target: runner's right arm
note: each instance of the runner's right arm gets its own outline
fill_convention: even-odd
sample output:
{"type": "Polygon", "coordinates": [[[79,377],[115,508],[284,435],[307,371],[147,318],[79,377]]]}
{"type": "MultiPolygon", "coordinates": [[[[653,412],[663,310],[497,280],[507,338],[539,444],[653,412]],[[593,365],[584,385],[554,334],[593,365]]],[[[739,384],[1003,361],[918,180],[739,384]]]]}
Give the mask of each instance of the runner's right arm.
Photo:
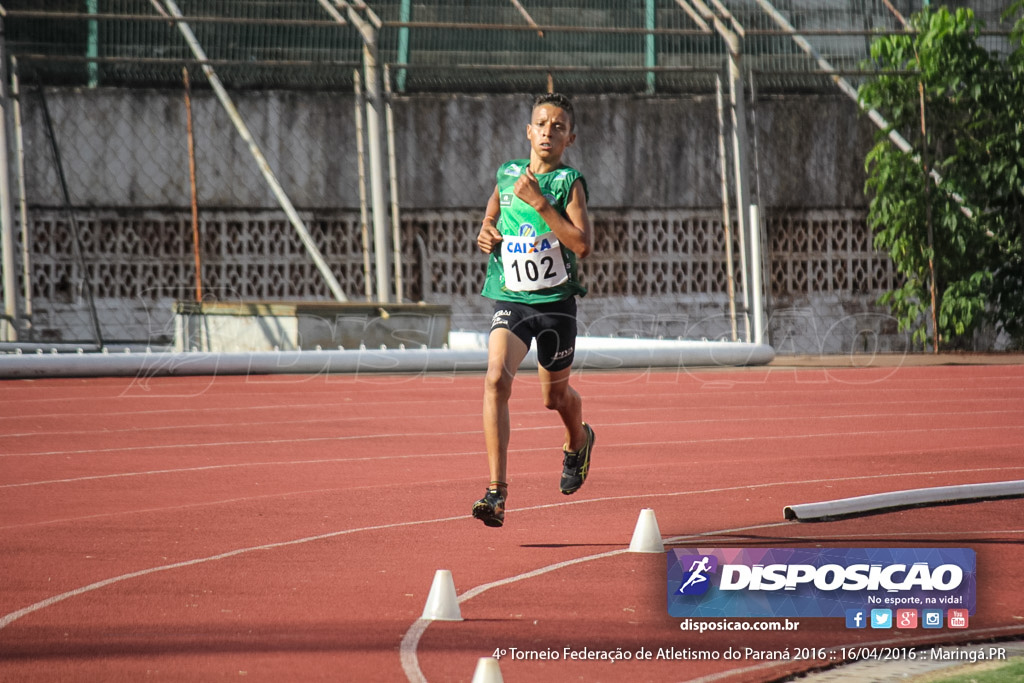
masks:
{"type": "Polygon", "coordinates": [[[477,239],[478,246],[483,253],[488,254],[492,253],[497,245],[502,241],[502,237],[496,226],[500,215],[500,200],[497,185],[488,200],[484,218],[477,239]]]}

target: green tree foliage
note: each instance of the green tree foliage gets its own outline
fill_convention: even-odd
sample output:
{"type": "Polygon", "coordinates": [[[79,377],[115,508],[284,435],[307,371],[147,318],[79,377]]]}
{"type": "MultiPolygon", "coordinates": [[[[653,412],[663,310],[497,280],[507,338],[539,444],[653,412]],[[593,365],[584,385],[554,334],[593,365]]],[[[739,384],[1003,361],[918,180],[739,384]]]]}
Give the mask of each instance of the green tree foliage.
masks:
{"type": "Polygon", "coordinates": [[[978,327],[986,323],[1005,331],[1017,347],[1024,346],[1024,16],[1024,0],[1014,0],[1003,17],[1014,22],[1011,54],[1001,56],[982,49],[978,40],[981,27],[970,9],[927,9],[911,18],[910,33],[876,37],[870,50],[878,74],[859,88],[862,105],[880,111],[914,148],[909,154],[899,150],[882,131],[866,159],[867,190],[871,197],[868,221],[874,231],[876,247],[889,253],[902,277],[902,286],[881,298],[916,342],[925,343],[931,332],[931,259],[934,263],[937,332],[946,348],[968,348],[978,327]]]}

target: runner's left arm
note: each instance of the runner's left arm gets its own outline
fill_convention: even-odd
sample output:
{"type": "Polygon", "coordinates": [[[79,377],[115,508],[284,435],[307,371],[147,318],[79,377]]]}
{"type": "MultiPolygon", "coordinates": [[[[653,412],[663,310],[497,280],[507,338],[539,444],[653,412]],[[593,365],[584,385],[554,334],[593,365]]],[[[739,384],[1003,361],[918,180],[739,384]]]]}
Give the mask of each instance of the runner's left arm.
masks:
{"type": "Polygon", "coordinates": [[[541,193],[536,177],[528,167],[516,182],[514,191],[519,198],[528,203],[536,210],[558,239],[560,243],[574,252],[580,259],[591,253],[593,244],[593,229],[587,208],[585,192],[581,181],[577,179],[570,189],[565,216],[559,213],[541,193]]]}

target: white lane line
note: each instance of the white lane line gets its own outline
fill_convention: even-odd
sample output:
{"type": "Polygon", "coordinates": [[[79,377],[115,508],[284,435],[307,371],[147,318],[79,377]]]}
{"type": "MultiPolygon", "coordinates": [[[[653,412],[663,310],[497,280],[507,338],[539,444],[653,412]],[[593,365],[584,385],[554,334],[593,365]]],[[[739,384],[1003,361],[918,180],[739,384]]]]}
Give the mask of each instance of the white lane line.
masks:
{"type": "Polygon", "coordinates": [[[118,583],[143,576],[230,558],[253,552],[280,548],[333,538],[365,531],[373,531],[467,519],[465,515],[454,517],[412,521],[342,530],[313,536],[237,549],[214,555],[145,569],[112,577],[56,595],[0,617],[0,631],[20,618],[68,599],[118,583]]]}
{"type": "MultiPolygon", "coordinates": [[[[125,452],[170,450],[241,446],[277,445],[281,444],[380,439],[437,437],[438,431],[395,434],[388,433],[357,435],[339,435],[331,436],[275,439],[242,440],[207,442],[198,442],[156,445],[143,445],[89,449],[0,454],[0,458],[5,457],[34,457],[41,456],[103,454],[125,452]]],[[[462,432],[446,432],[446,435],[480,435],[479,428],[462,432]]]]}
{"type": "MultiPolygon", "coordinates": [[[[616,556],[629,552],[628,547],[553,564],[472,588],[459,595],[457,601],[461,604],[489,590],[529,579],[575,565],[616,556]]],[[[400,645],[399,654],[402,667],[410,683],[429,683],[419,666],[417,651],[419,641],[433,620],[420,618],[413,623],[404,635],[400,645]]],[[[705,541],[715,537],[782,526],[793,526],[796,522],[785,521],[774,523],[704,532],[667,538],[663,540],[665,545],[678,545],[690,540],[705,541]]],[[[692,679],[689,683],[707,683],[747,672],[761,671],[785,665],[785,662],[771,662],[692,679]]],[[[925,638],[855,644],[863,647],[882,646],[897,643],[904,644],[927,643],[933,641],[925,638]]],[[[1007,632],[1020,631],[1022,626],[1007,626],[972,631],[972,636],[977,636],[1007,632]]],[[[993,531],[945,532],[948,536],[985,535],[999,533],[1024,533],[1024,530],[993,531]]],[[[698,492],[678,492],[669,494],[651,494],[650,497],[684,495],[698,492]]],[[[535,507],[526,509],[534,509],[570,504],[562,503],[557,505],[535,507]]],[[[711,493],[727,489],[701,491],[700,493],[711,493]]],[[[883,534],[890,537],[898,534],[883,534]]]]}
{"type": "MultiPolygon", "coordinates": [[[[18,619],[66,600],[115,584],[156,573],[189,567],[230,558],[253,552],[288,547],[357,533],[466,520],[466,515],[411,521],[341,530],[302,538],[237,549],[214,555],[145,569],[112,577],[50,597],[0,617],[0,631],[18,619]]],[[[781,482],[683,492],[651,493],[581,500],[521,508],[520,512],[574,505],[626,500],[683,496],[758,488],[765,488],[847,480],[889,478],[900,475],[882,474],[834,479],[781,482]]],[[[671,543],[690,538],[698,538],[745,530],[791,525],[796,526],[796,522],[778,522],[731,530],[708,532],[671,538],[666,541],[671,543]]],[[[589,561],[603,556],[618,554],[626,549],[568,561],[569,564],[589,561]]],[[[478,587],[477,592],[464,594],[467,600],[498,584],[494,583],[478,587]]],[[[965,472],[971,470],[958,470],[946,472],[916,473],[921,475],[930,474],[965,472]]],[[[544,574],[544,569],[538,569],[522,576],[544,574]]],[[[421,635],[427,625],[422,625],[421,635]]]]}
{"type": "Polygon", "coordinates": [[[417,458],[480,456],[479,450],[460,453],[449,452],[436,454],[411,454],[388,456],[370,456],[350,458],[332,458],[290,461],[247,462],[186,468],[165,469],[134,472],[125,472],[64,479],[34,481],[0,485],[0,489],[17,488],[41,485],[68,483],[129,477],[198,472],[251,467],[328,464],[373,461],[398,460],[417,458]]]}
{"type": "MultiPolygon", "coordinates": [[[[116,447],[108,448],[0,454],[0,458],[7,457],[35,457],[39,456],[100,454],[124,452],[172,450],[191,448],[203,448],[301,443],[332,441],[350,441],[355,440],[436,437],[437,431],[395,434],[388,433],[298,438],[181,443],[176,444],[116,447]]],[[[895,434],[933,434],[943,432],[992,432],[1024,430],[1024,424],[1018,425],[958,426],[943,428],[894,429],[820,432],[815,433],[741,436],[704,439],[692,439],[635,443],[639,446],[669,444],[698,444],[760,441],[801,440],[821,438],[879,436],[895,434]]],[[[616,426],[665,425],[664,421],[622,423],[616,426]]],[[[480,429],[448,433],[450,435],[479,435],[480,429]]],[[[550,429],[549,426],[516,428],[520,431],[537,431],[550,429]]]]}
{"type": "MultiPolygon", "coordinates": [[[[353,487],[290,491],[279,493],[211,501],[171,507],[131,510],[2,526],[0,530],[68,523],[135,514],[158,513],[252,501],[329,492],[344,492],[385,487],[391,485],[382,484],[353,487]]],[[[357,458],[274,462],[262,463],[245,463],[179,469],[103,475],[73,479],[34,482],[6,485],[0,485],[0,489],[55,483],[69,483],[81,481],[159,474],[174,474],[204,470],[267,465],[274,466],[281,465],[330,464],[380,459],[372,457],[357,458]]],[[[1013,470],[1024,470],[1023,466],[1013,467],[974,468],[966,470],[942,470],[940,474],[952,474],[997,472],[1002,473],[1013,470]]],[[[477,451],[459,453],[425,454],[412,454],[400,456],[392,456],[386,459],[399,459],[423,457],[454,457],[479,456],[477,451]]],[[[420,481],[422,485],[440,485],[463,481],[468,478],[420,481]]],[[[914,472],[890,473],[890,477],[915,477],[935,473],[914,472]]],[[[619,466],[612,469],[629,469],[643,466],[619,466]]],[[[850,454],[849,457],[858,457],[875,453],[850,454]]],[[[900,456],[902,452],[892,452],[891,456],[900,456]]],[[[845,479],[829,479],[828,482],[842,481],[845,479]]],[[[950,449],[960,454],[962,449],[950,449]]],[[[753,483],[750,487],[760,486],[753,483]]],[[[528,476],[534,473],[523,473],[528,476]]]]}
{"type": "MultiPolygon", "coordinates": [[[[493,588],[497,588],[583,563],[617,556],[629,552],[627,547],[553,564],[469,589],[460,595],[456,601],[461,604],[493,588]]],[[[402,667],[410,683],[428,683],[419,665],[417,651],[419,642],[432,620],[420,618],[413,623],[404,635],[400,645],[399,654],[402,667]]],[[[784,521],[759,525],[712,531],[663,539],[665,545],[677,545],[689,540],[699,541],[724,535],[765,529],[782,526],[793,526],[793,522],[784,521]]],[[[693,683],[704,683],[746,672],[759,671],[784,665],[784,662],[772,662],[729,671],[693,679],[693,683]]],[[[971,632],[976,635],[1006,631],[1019,631],[1021,626],[1006,626],[971,632]]],[[[866,646],[891,644],[898,641],[885,641],[877,643],[856,644],[866,646]]],[[[969,532],[973,534],[1003,533],[1002,532],[969,532]]],[[[930,642],[924,638],[912,642],[930,642]]],[[[1020,529],[1009,533],[1021,533],[1020,529]]],[[[959,537],[965,532],[958,532],[959,537]]]]}
{"type": "MultiPolygon", "coordinates": [[[[71,478],[0,484],[0,489],[20,488],[43,485],[60,484],[141,476],[149,476],[254,467],[324,464],[335,464],[353,462],[384,461],[418,458],[453,457],[479,456],[478,450],[463,452],[424,453],[383,456],[367,456],[351,458],[330,458],[306,460],[233,463],[186,468],[177,468],[131,472],[124,472],[71,478]]],[[[727,441],[732,439],[716,439],[699,441],[671,441],[619,444],[622,448],[634,446],[638,447],[659,446],[674,444],[693,444],[727,441]]],[[[1017,442],[1008,444],[990,444],[980,448],[986,452],[1003,449],[1021,447],[1017,442]]],[[[511,454],[521,454],[551,450],[546,447],[511,449],[511,454]]],[[[955,447],[941,450],[929,450],[928,454],[940,454],[944,452],[961,452],[965,447],[955,447]]],[[[999,471],[1013,468],[1000,467],[965,470],[957,470],[970,472],[999,471]]],[[[917,449],[909,451],[890,452],[891,456],[920,453],[917,449]]],[[[862,457],[876,454],[875,453],[850,453],[847,457],[862,457]]],[[[914,472],[905,474],[915,475],[919,473],[914,472]]]]}
{"type": "MultiPolygon", "coordinates": [[[[245,427],[260,426],[267,427],[277,425],[307,425],[320,424],[339,425],[345,423],[371,422],[379,420],[394,420],[394,415],[381,415],[379,416],[335,416],[311,419],[292,419],[220,422],[188,422],[113,429],[102,428],[54,430],[43,427],[36,431],[0,434],[0,438],[16,438],[84,435],[106,436],[118,434],[143,434],[155,432],[230,428],[237,429],[245,427]]],[[[461,414],[441,413],[434,415],[418,413],[418,417],[423,419],[452,418],[462,417],[469,418],[479,418],[479,412],[461,414]]],[[[1013,412],[1019,415],[1019,411],[998,411],[1002,412],[1013,412]]],[[[959,411],[956,415],[965,415],[959,411]]]]}
{"type": "MultiPolygon", "coordinates": [[[[741,398],[748,402],[729,404],[734,409],[757,408],[790,408],[822,405],[819,386],[800,387],[793,391],[781,386],[770,389],[746,391],[741,398]],[[820,400],[801,401],[783,400],[799,398],[809,392],[820,400]],[[751,399],[761,395],[771,396],[771,404],[751,399]]],[[[406,400],[365,400],[363,396],[335,401],[303,404],[289,403],[284,407],[291,410],[343,408],[381,406],[393,407],[397,405],[406,406],[423,404],[434,405],[439,401],[436,397],[406,400]]],[[[165,408],[145,410],[104,411],[75,413],[69,417],[115,417],[152,415],[205,414],[206,408],[165,408]]],[[[993,397],[987,377],[985,394],[976,397],[959,395],[948,398],[915,395],[914,404],[918,406],[936,405],[947,403],[978,403],[990,405],[1002,397],[993,397]]],[[[276,403],[235,406],[216,406],[217,412],[280,411],[283,405],[276,403]]],[[[618,399],[642,398],[647,399],[680,399],[680,391],[616,393],[618,399]]],[[[0,400],[0,405],[11,404],[21,406],[29,403],[81,401],[97,402],[94,396],[79,398],[27,399],[0,400]]],[[[906,398],[840,402],[840,406],[857,406],[906,405],[906,398]]],[[[54,410],[41,413],[25,414],[1,414],[0,420],[54,419],[54,410]]],[[[128,401],[191,398],[196,397],[188,396],[129,396],[124,399],[128,401]]],[[[674,406],[685,407],[694,399],[703,398],[698,394],[689,394],[674,406]]],[[[974,392],[974,388],[943,387],[941,391],[959,393],[974,392]]],[[[518,403],[529,403],[537,401],[530,394],[511,399],[518,403]]],[[[887,392],[918,392],[913,388],[906,389],[887,387],[887,392]]],[[[727,382],[730,388],[749,388],[743,383],[727,382]]],[[[827,397],[829,400],[851,396],[849,392],[827,397]]],[[[453,397],[448,401],[473,403],[467,399],[453,397]]],[[[226,394],[219,397],[252,396],[249,394],[226,394]]],[[[1012,386],[1004,389],[1016,392],[1024,387],[1012,386]]],[[[337,396],[337,392],[322,392],[329,396],[337,396]]],[[[278,398],[278,394],[267,394],[267,398],[278,398]]],[[[614,388],[620,385],[607,385],[603,388],[614,388]]],[[[120,397],[106,400],[114,401],[120,397]]]]}
{"type": "MultiPolygon", "coordinates": [[[[368,422],[393,420],[393,415],[378,415],[374,416],[345,416],[305,419],[268,420],[252,422],[194,422],[113,429],[70,429],[58,431],[42,428],[36,431],[0,434],[0,439],[86,435],[105,436],[119,434],[144,434],[154,432],[246,427],[255,426],[326,424],[333,425],[349,422],[368,422]]],[[[892,420],[953,416],[961,418],[1006,415],[1021,416],[1021,410],[987,410],[967,411],[961,410],[902,413],[887,412],[808,415],[785,414],[758,418],[758,422],[799,422],[871,419],[876,418],[892,420]]],[[[619,422],[599,421],[609,427],[626,427],[642,425],[702,425],[735,424],[735,418],[703,418],[636,422],[619,422]]],[[[417,413],[417,418],[426,420],[466,418],[479,419],[479,410],[469,413],[453,413],[449,412],[434,414],[417,413]]],[[[597,408],[587,413],[591,416],[650,412],[649,407],[606,409],[597,408]]],[[[548,410],[516,411],[522,417],[547,415],[548,410]]],[[[773,410],[792,410],[788,407],[784,408],[773,407],[773,410]]],[[[730,410],[737,410],[737,406],[731,405],[730,410]]],[[[24,453],[21,455],[34,455],[40,453],[24,453]]]]}
{"type": "MultiPolygon", "coordinates": [[[[629,552],[628,546],[620,549],[560,562],[475,587],[462,593],[457,600],[459,605],[493,588],[497,588],[533,578],[568,567],[588,562],[616,556],[629,552]]],[[[417,651],[419,641],[432,620],[419,618],[410,628],[403,637],[399,651],[401,664],[410,683],[428,683],[419,666],[417,651]]],[[[716,535],[791,525],[790,521],[707,532],[711,535],[716,535]]],[[[677,542],[684,539],[701,537],[706,534],[696,534],[664,539],[665,543],[677,542]]]]}
{"type": "Polygon", "coordinates": [[[393,488],[391,484],[381,485],[372,487],[353,487],[342,489],[336,487],[321,489],[290,491],[278,493],[216,500],[157,508],[148,508],[124,510],[115,512],[93,514],[67,518],[53,519],[0,526],[0,531],[63,524],[69,524],[132,515],[157,514],[175,512],[183,512],[196,509],[259,501],[328,493],[336,495],[340,492],[347,492],[364,488],[393,488]]]}
{"type": "MultiPolygon", "coordinates": [[[[459,604],[469,600],[491,589],[525,580],[571,566],[614,556],[628,552],[628,547],[617,550],[565,561],[543,567],[518,575],[475,587],[463,593],[457,600],[459,604]]],[[[419,666],[417,652],[419,640],[432,620],[420,618],[407,631],[401,642],[399,652],[401,665],[409,681],[417,683],[426,683],[426,679],[419,666]]]]}

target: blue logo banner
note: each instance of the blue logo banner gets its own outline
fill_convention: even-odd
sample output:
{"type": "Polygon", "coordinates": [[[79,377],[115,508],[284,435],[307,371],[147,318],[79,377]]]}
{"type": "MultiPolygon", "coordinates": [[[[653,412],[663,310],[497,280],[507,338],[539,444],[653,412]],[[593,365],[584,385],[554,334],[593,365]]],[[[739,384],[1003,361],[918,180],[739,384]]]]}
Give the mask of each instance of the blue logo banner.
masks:
{"type": "Polygon", "coordinates": [[[709,549],[675,549],[667,551],[667,610],[672,617],[836,617],[846,619],[850,628],[888,628],[892,625],[885,615],[901,609],[965,610],[974,615],[976,596],[976,558],[973,550],[960,548],[717,548],[709,549]],[[874,609],[876,622],[869,622],[874,609]]]}

